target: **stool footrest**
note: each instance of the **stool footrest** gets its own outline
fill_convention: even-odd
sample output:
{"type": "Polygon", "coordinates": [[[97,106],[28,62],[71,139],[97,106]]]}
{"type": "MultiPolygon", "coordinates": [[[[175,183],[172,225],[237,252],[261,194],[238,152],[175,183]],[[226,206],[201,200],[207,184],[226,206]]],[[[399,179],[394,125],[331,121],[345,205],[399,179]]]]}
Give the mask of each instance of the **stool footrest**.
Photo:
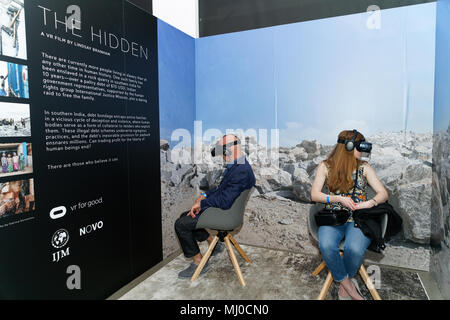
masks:
{"type": "Polygon", "coordinates": [[[229,233],[229,231],[218,231],[217,236],[221,242],[224,242],[225,241],[225,237],[227,237],[229,233]]]}

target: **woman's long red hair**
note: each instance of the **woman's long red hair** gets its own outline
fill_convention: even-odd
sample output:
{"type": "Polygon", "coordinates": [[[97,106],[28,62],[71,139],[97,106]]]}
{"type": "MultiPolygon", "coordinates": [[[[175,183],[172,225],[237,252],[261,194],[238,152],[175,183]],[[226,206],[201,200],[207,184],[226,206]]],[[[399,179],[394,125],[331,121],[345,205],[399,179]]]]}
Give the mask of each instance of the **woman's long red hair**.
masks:
{"type": "MultiPolygon", "coordinates": [[[[327,186],[329,190],[335,194],[337,190],[342,193],[347,193],[353,188],[354,182],[352,178],[352,173],[361,165],[361,160],[358,160],[354,155],[354,151],[347,151],[344,144],[338,142],[328,157],[325,161],[328,166],[328,173],[327,186]]],[[[350,140],[353,138],[354,131],[346,130],[339,133],[339,139],[350,140]]],[[[358,132],[355,141],[359,141],[365,138],[364,136],[358,132]]]]}

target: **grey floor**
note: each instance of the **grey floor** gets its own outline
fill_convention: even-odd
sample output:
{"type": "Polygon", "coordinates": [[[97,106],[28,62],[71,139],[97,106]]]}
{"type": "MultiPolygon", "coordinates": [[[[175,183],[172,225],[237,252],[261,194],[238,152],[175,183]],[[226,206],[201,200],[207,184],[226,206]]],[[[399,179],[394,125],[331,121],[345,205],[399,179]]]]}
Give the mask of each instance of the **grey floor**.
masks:
{"type": "MultiPolygon", "coordinates": [[[[209,271],[201,276],[193,283],[188,280],[180,280],[177,276],[178,272],[186,267],[191,262],[178,252],[167,259],[162,263],[117,292],[109,299],[134,300],[190,300],[194,299],[225,300],[263,300],[267,299],[282,300],[307,300],[316,299],[320,291],[326,276],[326,269],[317,277],[312,276],[313,271],[321,261],[319,255],[302,254],[242,245],[242,247],[253,262],[246,263],[236,252],[241,269],[246,282],[246,287],[241,287],[226,250],[211,258],[209,271]]],[[[440,299],[439,294],[426,272],[396,268],[364,263],[370,274],[374,269],[379,276],[379,287],[378,292],[383,300],[415,300],[440,299]]],[[[358,274],[356,277],[364,297],[369,300],[373,298],[363,283],[361,278],[358,274]]],[[[337,292],[338,286],[333,283],[326,299],[337,299],[337,292]]],[[[206,245],[201,245],[202,252],[206,251],[206,245]]]]}

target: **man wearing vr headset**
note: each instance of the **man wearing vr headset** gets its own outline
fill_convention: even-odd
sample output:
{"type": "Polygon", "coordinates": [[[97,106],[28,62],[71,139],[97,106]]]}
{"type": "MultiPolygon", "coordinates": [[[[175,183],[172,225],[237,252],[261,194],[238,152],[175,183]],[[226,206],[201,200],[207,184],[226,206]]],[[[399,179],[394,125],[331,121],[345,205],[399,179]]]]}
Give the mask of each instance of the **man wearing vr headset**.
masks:
{"type": "MultiPolygon", "coordinates": [[[[179,273],[179,278],[191,278],[202,258],[197,242],[207,240],[210,244],[213,239],[205,229],[196,229],[197,222],[199,217],[206,208],[211,207],[220,208],[226,210],[230,208],[236,199],[244,190],[252,188],[255,184],[255,177],[252,169],[241,149],[241,144],[239,138],[234,135],[230,134],[222,137],[211,151],[213,157],[221,155],[226,164],[226,168],[222,176],[221,182],[218,187],[203,193],[195,200],[194,204],[189,211],[183,212],[180,217],[175,223],[175,230],[184,254],[186,258],[193,258],[193,263],[190,264],[188,268],[179,273]]],[[[213,251],[212,256],[223,250],[223,244],[219,242],[213,251]]],[[[207,262],[201,273],[207,272],[208,268],[207,262]]]]}
{"type": "MultiPolygon", "coordinates": [[[[356,130],[347,130],[340,133],[335,147],[326,160],[318,166],[314,182],[312,186],[311,197],[312,201],[326,203],[326,210],[336,210],[337,214],[371,208],[388,200],[388,194],[382,183],[377,177],[373,168],[362,158],[369,156],[373,145],[365,141],[364,136],[356,130]],[[371,200],[366,200],[366,190],[367,182],[377,195],[371,200]],[[322,189],[326,185],[328,193],[323,193],[322,189]]],[[[328,225],[321,225],[318,230],[319,246],[323,258],[335,281],[340,282],[339,299],[344,300],[362,300],[363,298],[352,279],[358,270],[363,260],[366,250],[372,241],[362,233],[360,228],[355,227],[355,223],[350,213],[348,220],[344,224],[332,226],[328,225]],[[345,236],[344,253],[343,259],[340,255],[339,244],[345,236]]]]}

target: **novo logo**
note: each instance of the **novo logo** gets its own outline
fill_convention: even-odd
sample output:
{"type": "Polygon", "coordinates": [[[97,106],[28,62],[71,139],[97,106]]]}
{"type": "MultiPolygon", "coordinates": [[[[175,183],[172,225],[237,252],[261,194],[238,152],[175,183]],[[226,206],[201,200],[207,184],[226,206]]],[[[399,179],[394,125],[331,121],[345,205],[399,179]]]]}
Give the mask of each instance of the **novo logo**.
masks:
{"type": "Polygon", "coordinates": [[[80,235],[81,236],[88,234],[89,234],[92,232],[103,228],[103,221],[99,221],[97,222],[81,228],[79,229],[80,235]]]}

